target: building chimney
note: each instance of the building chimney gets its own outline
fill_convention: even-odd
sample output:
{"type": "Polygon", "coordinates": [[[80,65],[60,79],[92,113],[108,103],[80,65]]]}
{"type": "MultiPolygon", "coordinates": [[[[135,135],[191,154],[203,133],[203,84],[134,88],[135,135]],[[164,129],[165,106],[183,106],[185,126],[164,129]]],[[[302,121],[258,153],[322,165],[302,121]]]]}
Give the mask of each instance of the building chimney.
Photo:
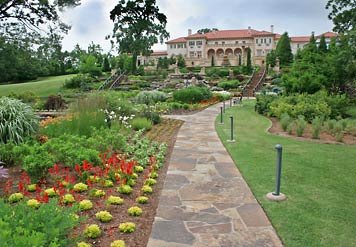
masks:
{"type": "Polygon", "coordinates": [[[274,25],[271,25],[270,28],[270,32],[273,33],[274,33],[274,25]]]}
{"type": "Polygon", "coordinates": [[[251,26],[248,26],[248,33],[251,33],[251,26]]]}
{"type": "Polygon", "coordinates": [[[188,36],[191,36],[192,34],[192,29],[188,29],[188,36]]]}

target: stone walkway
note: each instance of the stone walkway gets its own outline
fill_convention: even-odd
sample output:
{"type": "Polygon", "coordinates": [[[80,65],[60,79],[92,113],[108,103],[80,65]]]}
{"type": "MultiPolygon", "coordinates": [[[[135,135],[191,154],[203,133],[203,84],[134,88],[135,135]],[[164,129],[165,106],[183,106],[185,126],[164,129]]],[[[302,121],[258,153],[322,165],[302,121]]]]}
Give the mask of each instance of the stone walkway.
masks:
{"type": "Polygon", "coordinates": [[[264,212],[258,203],[215,132],[214,121],[220,109],[220,105],[216,105],[194,115],[178,116],[171,117],[185,121],[178,134],[170,162],[166,179],[159,203],[156,216],[149,241],[148,247],[238,247],[263,247],[282,246],[281,242],[264,212]]]}

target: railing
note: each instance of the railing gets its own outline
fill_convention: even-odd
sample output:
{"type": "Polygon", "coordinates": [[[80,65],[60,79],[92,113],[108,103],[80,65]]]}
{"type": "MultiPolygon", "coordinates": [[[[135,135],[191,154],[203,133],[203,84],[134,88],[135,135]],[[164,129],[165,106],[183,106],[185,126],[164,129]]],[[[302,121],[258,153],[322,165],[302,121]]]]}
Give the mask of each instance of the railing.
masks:
{"type": "Polygon", "coordinates": [[[121,82],[124,77],[125,79],[125,71],[123,71],[115,80],[111,85],[109,89],[110,90],[116,87],[118,83],[119,83],[121,82]]]}
{"type": "Polygon", "coordinates": [[[122,72],[120,70],[118,71],[110,76],[110,77],[106,79],[104,83],[99,87],[98,91],[104,90],[106,88],[110,85],[109,90],[115,87],[118,82],[125,76],[125,72],[126,71],[122,72]],[[113,80],[115,77],[116,79],[113,82],[113,80]]]}
{"type": "Polygon", "coordinates": [[[255,94],[256,90],[259,90],[261,85],[263,84],[262,82],[264,81],[267,69],[265,68],[267,67],[265,67],[262,75],[260,79],[253,89],[251,90],[253,90],[253,94],[255,94]]]}
{"type": "Polygon", "coordinates": [[[249,85],[253,78],[256,72],[256,70],[254,67],[252,75],[245,85],[244,85],[242,89],[242,93],[244,93],[245,90],[248,85],[249,85]]]}

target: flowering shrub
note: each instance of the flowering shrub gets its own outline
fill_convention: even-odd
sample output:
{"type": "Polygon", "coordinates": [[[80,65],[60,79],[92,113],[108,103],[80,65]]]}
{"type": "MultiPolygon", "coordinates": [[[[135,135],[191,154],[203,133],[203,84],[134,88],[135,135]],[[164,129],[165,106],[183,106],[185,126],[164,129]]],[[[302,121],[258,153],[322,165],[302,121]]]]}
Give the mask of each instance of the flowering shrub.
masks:
{"type": "Polygon", "coordinates": [[[73,191],[79,192],[83,192],[88,190],[88,185],[87,185],[83,183],[78,183],[76,184],[75,184],[73,188],[75,190],[73,191]]]}
{"type": "Polygon", "coordinates": [[[84,233],[86,237],[94,239],[100,236],[101,234],[101,230],[99,226],[95,224],[92,224],[88,226],[84,231],[84,233]]]}
{"type": "Polygon", "coordinates": [[[95,214],[96,218],[102,222],[108,222],[112,220],[113,216],[107,211],[101,211],[95,214]]]}
{"type": "Polygon", "coordinates": [[[153,191],[153,189],[148,185],[144,185],[141,189],[142,192],[145,193],[152,193],[153,191]]]}
{"type": "Polygon", "coordinates": [[[40,202],[38,200],[34,199],[31,199],[27,201],[27,204],[28,206],[36,209],[40,207],[40,202]]]}
{"type": "Polygon", "coordinates": [[[49,197],[54,197],[58,195],[54,188],[48,188],[50,189],[46,189],[45,192],[49,197]]]}
{"type": "Polygon", "coordinates": [[[134,169],[134,171],[140,173],[144,171],[144,168],[141,166],[135,166],[134,169]]]}
{"type": "Polygon", "coordinates": [[[63,197],[63,203],[68,204],[74,203],[75,201],[75,199],[73,195],[71,194],[65,194],[63,197]]]}
{"type": "Polygon", "coordinates": [[[121,185],[121,186],[117,188],[117,191],[123,194],[129,194],[131,193],[133,189],[128,185],[121,185]]]}
{"type": "Polygon", "coordinates": [[[124,222],[126,223],[121,223],[119,226],[119,231],[125,233],[131,233],[135,231],[136,229],[136,225],[134,223],[130,222],[124,222]]]}
{"type": "Polygon", "coordinates": [[[109,196],[109,197],[106,202],[108,203],[106,204],[113,205],[119,205],[123,204],[124,200],[121,198],[117,196],[109,196]]]}
{"type": "Polygon", "coordinates": [[[131,206],[128,210],[128,214],[131,216],[140,216],[143,212],[141,208],[136,206],[132,207],[131,206]]]}
{"type": "Polygon", "coordinates": [[[89,200],[82,200],[81,202],[80,200],[79,207],[81,211],[89,210],[93,208],[93,203],[89,200]]]}
{"type": "Polygon", "coordinates": [[[110,244],[110,247],[126,247],[125,242],[122,240],[116,240],[110,244]]]}
{"type": "Polygon", "coordinates": [[[148,201],[148,197],[143,196],[139,196],[141,197],[136,198],[136,202],[142,204],[146,204],[148,201]]]}
{"type": "Polygon", "coordinates": [[[15,194],[11,194],[8,199],[10,203],[14,203],[18,202],[24,198],[24,195],[21,193],[13,193],[15,194]]]}
{"type": "Polygon", "coordinates": [[[158,182],[154,179],[150,178],[146,180],[145,181],[145,185],[147,185],[151,186],[156,184],[158,182]]]}
{"type": "Polygon", "coordinates": [[[81,242],[77,244],[77,247],[92,247],[92,245],[84,242],[81,242]]]}

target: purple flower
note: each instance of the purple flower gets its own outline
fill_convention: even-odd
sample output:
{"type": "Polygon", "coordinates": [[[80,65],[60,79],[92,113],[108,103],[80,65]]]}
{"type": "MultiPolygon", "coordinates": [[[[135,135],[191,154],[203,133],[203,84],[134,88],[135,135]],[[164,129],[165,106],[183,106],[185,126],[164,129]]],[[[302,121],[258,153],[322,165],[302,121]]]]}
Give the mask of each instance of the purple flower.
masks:
{"type": "Polygon", "coordinates": [[[3,178],[8,178],[9,174],[8,173],[8,169],[3,168],[3,166],[0,166],[0,179],[3,178]]]}

